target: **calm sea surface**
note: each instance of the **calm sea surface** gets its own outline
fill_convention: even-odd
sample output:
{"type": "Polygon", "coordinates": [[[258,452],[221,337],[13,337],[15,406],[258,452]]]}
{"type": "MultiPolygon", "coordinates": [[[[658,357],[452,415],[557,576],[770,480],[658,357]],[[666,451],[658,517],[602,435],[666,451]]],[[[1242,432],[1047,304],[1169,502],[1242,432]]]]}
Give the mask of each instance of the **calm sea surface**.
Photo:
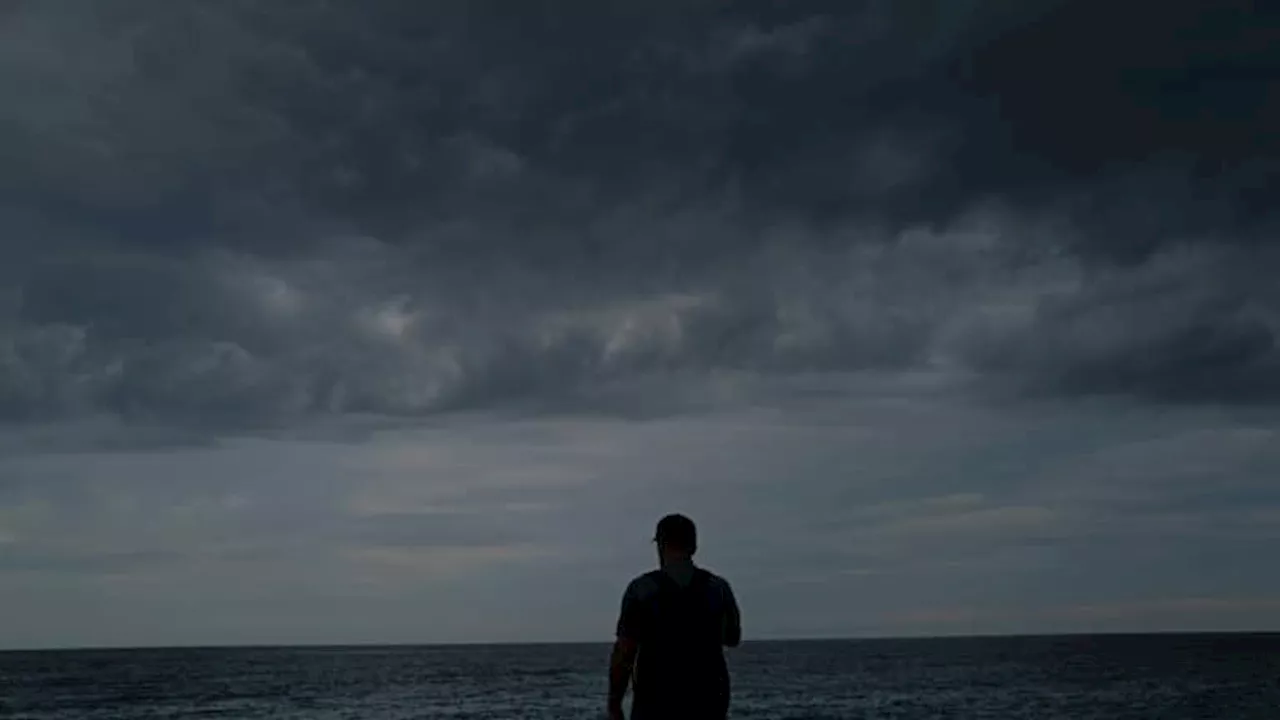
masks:
{"type": "MultiPolygon", "coordinates": [[[[1210,718],[1224,720],[1280,720],[1280,635],[1155,636],[793,642],[765,642],[746,645],[731,655],[735,686],[734,718],[811,718],[1101,720],[1210,718]]],[[[607,647],[585,645],[97,651],[0,654],[0,717],[17,719],[254,718],[362,719],[455,718],[600,718],[607,647]]]]}

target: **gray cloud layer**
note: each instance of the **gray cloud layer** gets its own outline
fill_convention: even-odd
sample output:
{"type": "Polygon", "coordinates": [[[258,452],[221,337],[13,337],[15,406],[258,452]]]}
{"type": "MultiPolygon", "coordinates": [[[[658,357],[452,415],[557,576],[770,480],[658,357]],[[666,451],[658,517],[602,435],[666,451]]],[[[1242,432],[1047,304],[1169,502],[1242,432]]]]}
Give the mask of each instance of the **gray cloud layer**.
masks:
{"type": "Polygon", "coordinates": [[[126,452],[0,457],[0,473],[21,482],[0,484],[0,566],[7,602],[21,622],[0,623],[0,645],[596,639],[608,636],[622,586],[631,573],[652,563],[651,521],[674,504],[700,520],[703,562],[733,579],[750,620],[751,637],[827,634],[1275,627],[1279,585],[1258,563],[1280,536],[1274,475],[1280,456],[1274,412],[1261,423],[1186,407],[1174,412],[1118,402],[1054,402],[1000,409],[900,383],[874,383],[852,398],[789,399],[783,408],[668,418],[652,423],[588,420],[452,423],[437,429],[401,429],[357,445],[247,439],[177,452],[126,452]]]}
{"type": "Polygon", "coordinates": [[[1246,17],[1243,3],[1166,3],[1157,17],[1099,2],[957,3],[923,14],[902,3],[712,4],[644,12],[597,2],[572,14],[539,3],[460,6],[156,2],[137,0],[100,7],[70,2],[9,3],[0,32],[0,231],[0,417],[15,424],[115,415],[136,423],[225,432],[285,427],[326,414],[414,416],[485,407],[666,414],[735,397],[733,378],[892,370],[933,373],[1023,394],[1126,394],[1157,402],[1271,404],[1280,398],[1280,298],[1272,277],[1275,188],[1262,182],[1279,158],[1272,129],[1280,118],[1265,89],[1275,62],[1261,34],[1268,10],[1246,17]]]}

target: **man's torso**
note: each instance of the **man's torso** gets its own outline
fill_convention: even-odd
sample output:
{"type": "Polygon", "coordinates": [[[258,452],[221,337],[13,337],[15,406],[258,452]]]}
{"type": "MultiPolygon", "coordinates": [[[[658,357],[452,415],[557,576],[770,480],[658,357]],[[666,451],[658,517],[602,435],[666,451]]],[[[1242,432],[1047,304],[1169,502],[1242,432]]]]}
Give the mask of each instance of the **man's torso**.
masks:
{"type": "Polygon", "coordinates": [[[731,591],[723,579],[705,570],[687,564],[650,572],[634,579],[627,588],[618,634],[637,639],[639,648],[636,668],[634,718],[657,715],[665,717],[723,717],[728,707],[729,680],[722,649],[726,616],[729,610],[731,591]]]}

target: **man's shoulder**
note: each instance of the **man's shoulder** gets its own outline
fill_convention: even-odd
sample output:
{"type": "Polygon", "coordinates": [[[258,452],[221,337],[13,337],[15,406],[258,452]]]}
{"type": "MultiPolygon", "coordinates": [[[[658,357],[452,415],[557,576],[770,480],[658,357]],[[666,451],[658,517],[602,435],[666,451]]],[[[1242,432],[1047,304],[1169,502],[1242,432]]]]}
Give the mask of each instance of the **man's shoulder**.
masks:
{"type": "Polygon", "coordinates": [[[655,594],[660,588],[660,576],[661,570],[654,570],[639,575],[633,578],[628,584],[626,590],[626,594],[633,598],[643,598],[655,594]]]}
{"type": "Polygon", "coordinates": [[[719,575],[712,571],[705,568],[701,568],[702,572],[706,573],[708,585],[720,592],[728,593],[732,593],[731,585],[723,576],[719,575]]]}
{"type": "MultiPolygon", "coordinates": [[[[663,586],[663,570],[655,569],[636,576],[627,585],[626,594],[630,599],[644,599],[652,596],[660,592],[663,586]]],[[[718,593],[732,595],[732,590],[728,581],[723,577],[708,569],[699,567],[698,572],[705,575],[706,586],[718,593]]]]}

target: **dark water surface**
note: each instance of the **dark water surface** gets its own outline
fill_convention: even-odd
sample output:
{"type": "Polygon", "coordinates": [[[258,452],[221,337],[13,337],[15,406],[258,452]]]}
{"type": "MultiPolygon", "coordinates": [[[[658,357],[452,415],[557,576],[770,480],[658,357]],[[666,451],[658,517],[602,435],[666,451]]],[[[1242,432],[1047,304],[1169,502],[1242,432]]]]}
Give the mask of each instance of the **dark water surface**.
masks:
{"type": "MultiPolygon", "coordinates": [[[[735,718],[811,718],[1101,720],[1211,718],[1225,720],[1280,720],[1280,635],[1165,635],[1139,636],[780,642],[751,643],[734,652],[735,718]]],[[[0,717],[20,719],[296,718],[322,719],[495,718],[599,718],[604,694],[607,647],[594,645],[82,651],[0,654],[0,717]]]]}

